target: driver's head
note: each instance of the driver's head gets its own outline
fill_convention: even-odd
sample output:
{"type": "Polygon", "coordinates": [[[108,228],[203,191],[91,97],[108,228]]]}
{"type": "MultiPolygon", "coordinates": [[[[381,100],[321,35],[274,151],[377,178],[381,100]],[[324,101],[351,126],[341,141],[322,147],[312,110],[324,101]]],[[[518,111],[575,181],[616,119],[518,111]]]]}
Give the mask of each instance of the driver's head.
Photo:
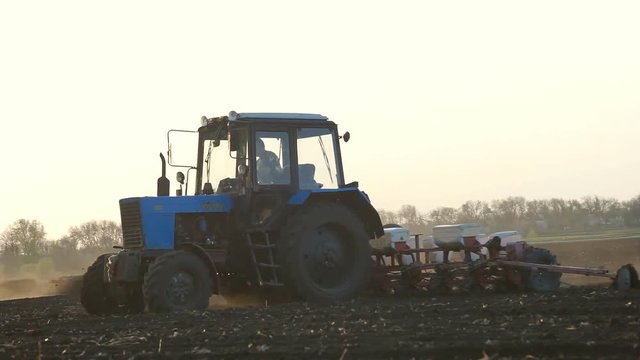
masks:
{"type": "Polygon", "coordinates": [[[262,139],[258,138],[256,141],[256,152],[257,156],[263,156],[265,153],[265,147],[264,143],[262,139]]]}

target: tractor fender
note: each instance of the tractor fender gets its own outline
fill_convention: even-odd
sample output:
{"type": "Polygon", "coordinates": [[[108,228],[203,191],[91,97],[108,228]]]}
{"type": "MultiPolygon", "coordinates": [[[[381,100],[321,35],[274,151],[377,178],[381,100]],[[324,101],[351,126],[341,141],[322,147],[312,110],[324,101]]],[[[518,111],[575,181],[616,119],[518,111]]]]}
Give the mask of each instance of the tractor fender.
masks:
{"type": "Polygon", "coordinates": [[[212,294],[219,294],[219,277],[217,269],[215,262],[217,259],[216,254],[218,253],[213,253],[196,244],[192,243],[184,243],[179,246],[178,249],[188,251],[194,254],[204,262],[209,270],[213,284],[212,294]]]}
{"type": "Polygon", "coordinates": [[[343,205],[352,211],[361,219],[370,238],[377,238],[384,235],[384,231],[381,220],[378,213],[371,204],[368,195],[356,188],[342,188],[338,189],[301,190],[289,198],[288,205],[305,205],[311,202],[323,202],[338,203],[343,205]]]}

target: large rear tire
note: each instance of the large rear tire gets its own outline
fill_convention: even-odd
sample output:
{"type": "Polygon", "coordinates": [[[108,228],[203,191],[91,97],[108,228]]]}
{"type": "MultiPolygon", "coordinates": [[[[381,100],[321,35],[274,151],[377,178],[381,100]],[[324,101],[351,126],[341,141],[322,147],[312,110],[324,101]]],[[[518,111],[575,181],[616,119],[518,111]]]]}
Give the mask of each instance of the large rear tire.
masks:
{"type": "Polygon", "coordinates": [[[91,266],[90,265],[83,277],[80,300],[82,305],[89,314],[96,315],[108,315],[118,313],[121,311],[115,300],[109,297],[108,290],[108,284],[104,282],[104,268],[107,258],[113,254],[105,254],[98,257],[91,266]]]}
{"type": "Polygon", "coordinates": [[[288,286],[303,299],[311,302],[328,303],[346,300],[358,294],[370,280],[371,268],[371,249],[368,242],[369,238],[362,222],[352,211],[342,205],[330,203],[312,203],[299,211],[288,219],[278,248],[280,260],[283,265],[288,286]]]}
{"type": "MultiPolygon", "coordinates": [[[[549,271],[543,269],[531,270],[524,273],[524,279],[525,289],[536,292],[551,292],[557,290],[560,285],[560,280],[562,273],[549,271]]],[[[534,248],[532,247],[527,250],[523,259],[524,262],[537,264],[558,265],[556,257],[548,250],[540,248],[534,248]]]]}
{"type": "Polygon", "coordinates": [[[173,312],[193,310],[202,310],[207,308],[209,299],[212,294],[212,280],[208,268],[199,257],[192,253],[183,250],[179,250],[160,255],[149,267],[144,278],[143,290],[144,298],[149,310],[153,312],[173,312]]]}

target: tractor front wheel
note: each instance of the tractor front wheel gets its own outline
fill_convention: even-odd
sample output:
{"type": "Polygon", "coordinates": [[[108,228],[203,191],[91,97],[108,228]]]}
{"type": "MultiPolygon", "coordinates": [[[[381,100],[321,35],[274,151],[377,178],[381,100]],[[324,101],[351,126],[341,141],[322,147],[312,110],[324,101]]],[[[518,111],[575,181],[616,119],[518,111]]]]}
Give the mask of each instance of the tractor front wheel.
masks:
{"type": "Polygon", "coordinates": [[[361,220],[350,210],[342,205],[330,203],[312,203],[290,217],[283,231],[279,251],[289,286],[303,299],[311,302],[328,303],[345,300],[353,297],[359,293],[369,281],[372,268],[371,263],[371,250],[368,242],[369,237],[361,220]]]}
{"type": "Polygon", "coordinates": [[[150,266],[144,277],[143,291],[145,302],[151,312],[172,312],[192,310],[202,310],[207,308],[209,298],[212,294],[212,280],[207,266],[195,254],[182,250],[167,253],[156,258],[150,266]]]}
{"type": "Polygon", "coordinates": [[[108,315],[121,312],[115,300],[110,297],[108,293],[108,284],[104,282],[104,269],[106,261],[111,254],[105,254],[98,257],[91,266],[90,265],[83,277],[80,302],[88,313],[94,315],[108,315]]]}

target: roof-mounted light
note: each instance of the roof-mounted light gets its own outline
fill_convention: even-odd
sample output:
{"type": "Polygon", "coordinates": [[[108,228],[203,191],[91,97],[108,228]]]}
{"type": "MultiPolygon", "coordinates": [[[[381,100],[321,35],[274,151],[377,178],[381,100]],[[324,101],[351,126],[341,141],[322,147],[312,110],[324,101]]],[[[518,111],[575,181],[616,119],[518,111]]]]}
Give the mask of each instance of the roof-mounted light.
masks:
{"type": "Polygon", "coordinates": [[[234,111],[230,111],[229,115],[228,116],[228,120],[231,121],[236,121],[238,118],[238,113],[234,111]]]}
{"type": "Polygon", "coordinates": [[[202,116],[201,119],[201,126],[206,126],[212,123],[212,119],[207,118],[206,116],[202,116]]]}

